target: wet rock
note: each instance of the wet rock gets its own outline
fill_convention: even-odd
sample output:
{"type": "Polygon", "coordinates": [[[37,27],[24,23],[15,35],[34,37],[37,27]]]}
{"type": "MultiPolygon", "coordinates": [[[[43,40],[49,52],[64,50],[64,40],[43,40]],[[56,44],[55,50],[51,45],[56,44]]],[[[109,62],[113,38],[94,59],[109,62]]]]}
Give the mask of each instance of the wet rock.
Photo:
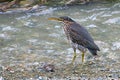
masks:
{"type": "Polygon", "coordinates": [[[41,69],[40,67],[40,71],[51,72],[55,72],[55,66],[53,64],[43,63],[41,69]]]}
{"type": "Polygon", "coordinates": [[[120,49],[120,42],[113,42],[112,45],[113,43],[113,47],[110,49],[115,50],[116,50],[120,49]]]}
{"type": "Polygon", "coordinates": [[[1,76],[0,75],[0,80],[4,80],[5,79],[1,76]]]}
{"type": "Polygon", "coordinates": [[[101,68],[100,71],[110,71],[110,69],[108,68],[101,68]]]}
{"type": "Polygon", "coordinates": [[[42,80],[44,79],[40,76],[39,75],[38,80],[42,80]]]}
{"type": "Polygon", "coordinates": [[[4,67],[2,66],[0,66],[0,72],[3,71],[4,67]]]}
{"type": "Polygon", "coordinates": [[[45,64],[43,67],[44,70],[48,72],[54,72],[55,70],[55,69],[54,65],[50,64],[45,64]]]}
{"type": "Polygon", "coordinates": [[[5,70],[11,72],[9,73],[14,73],[15,71],[11,68],[13,67],[6,67],[5,70]]]}

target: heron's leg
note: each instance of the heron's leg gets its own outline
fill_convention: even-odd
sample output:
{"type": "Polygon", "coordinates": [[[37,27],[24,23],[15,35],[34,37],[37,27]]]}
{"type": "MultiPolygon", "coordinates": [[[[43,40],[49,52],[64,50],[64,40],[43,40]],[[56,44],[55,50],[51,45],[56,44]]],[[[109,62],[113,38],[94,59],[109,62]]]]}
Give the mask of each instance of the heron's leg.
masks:
{"type": "Polygon", "coordinates": [[[84,52],[82,52],[82,62],[84,62],[84,52]]]}
{"type": "Polygon", "coordinates": [[[84,55],[87,50],[87,49],[80,45],[79,44],[78,48],[82,53],[82,62],[84,62],[84,55]]]}
{"type": "Polygon", "coordinates": [[[72,65],[73,64],[75,60],[77,55],[76,54],[76,50],[77,49],[73,48],[74,49],[74,53],[72,61],[72,65]]]}

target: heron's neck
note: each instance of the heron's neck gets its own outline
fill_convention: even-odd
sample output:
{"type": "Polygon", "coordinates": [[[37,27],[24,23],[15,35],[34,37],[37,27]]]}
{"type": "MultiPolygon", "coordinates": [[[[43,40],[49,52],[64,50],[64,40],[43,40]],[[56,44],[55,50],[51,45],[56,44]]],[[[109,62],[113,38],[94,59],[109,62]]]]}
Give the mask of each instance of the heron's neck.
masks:
{"type": "Polygon", "coordinates": [[[74,23],[74,22],[65,21],[63,22],[65,26],[69,27],[70,25],[74,23]]]}

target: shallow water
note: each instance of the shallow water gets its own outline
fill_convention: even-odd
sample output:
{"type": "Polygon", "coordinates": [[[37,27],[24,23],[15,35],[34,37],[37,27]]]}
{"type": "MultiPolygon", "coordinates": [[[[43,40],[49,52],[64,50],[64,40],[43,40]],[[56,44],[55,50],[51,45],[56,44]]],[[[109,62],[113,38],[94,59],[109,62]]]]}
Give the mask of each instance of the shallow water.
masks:
{"type": "MultiPolygon", "coordinates": [[[[57,65],[62,65],[67,63],[67,64],[71,63],[72,58],[73,54],[73,51],[71,47],[67,41],[66,37],[62,28],[63,24],[59,23],[60,22],[49,21],[48,19],[49,17],[68,16],[70,17],[80,24],[84,26],[90,32],[96,43],[100,48],[101,51],[97,53],[100,56],[99,59],[103,65],[109,66],[110,65],[119,64],[120,58],[120,30],[120,3],[113,4],[107,3],[109,4],[92,4],[77,6],[69,6],[54,8],[50,8],[44,7],[45,9],[44,11],[38,10],[34,12],[12,13],[0,14],[0,65],[3,66],[9,66],[21,64],[27,64],[41,62],[53,63],[57,65]]],[[[88,51],[85,55],[85,62],[94,60],[93,59],[93,58],[89,52],[88,51]]],[[[78,64],[82,64],[81,59],[81,55],[79,51],[77,51],[77,58],[75,62],[76,63],[78,64]]],[[[112,71],[116,71],[120,72],[120,66],[118,65],[115,67],[111,68],[112,71]]],[[[97,66],[92,66],[95,67],[99,67],[97,66]]]]}

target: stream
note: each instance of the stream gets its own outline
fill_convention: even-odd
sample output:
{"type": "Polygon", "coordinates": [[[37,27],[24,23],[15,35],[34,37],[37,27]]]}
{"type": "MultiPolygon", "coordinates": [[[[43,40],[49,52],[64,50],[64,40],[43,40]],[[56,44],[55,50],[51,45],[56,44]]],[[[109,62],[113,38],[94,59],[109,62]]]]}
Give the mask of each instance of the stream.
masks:
{"type": "MultiPolygon", "coordinates": [[[[39,76],[40,77],[32,76],[27,76],[29,77],[23,76],[15,77],[15,74],[17,75],[17,71],[21,71],[21,65],[28,69],[28,74],[30,73],[29,69],[31,69],[30,65],[31,66],[35,66],[39,67],[41,63],[48,63],[53,64],[58,68],[56,72],[51,74],[52,73],[43,72],[43,74],[47,77],[49,76],[56,80],[54,76],[56,76],[58,80],[59,79],[63,79],[68,80],[68,78],[75,80],[79,79],[81,75],[81,80],[109,80],[107,79],[119,80],[120,78],[120,3],[102,3],[104,4],[98,3],[96,4],[92,3],[94,4],[82,5],[71,6],[57,7],[50,7],[42,6],[38,9],[34,11],[26,12],[12,12],[0,13],[0,74],[0,80],[44,80],[46,79],[41,79],[41,74],[35,74],[39,76]],[[86,28],[90,33],[95,41],[95,43],[99,46],[100,50],[98,53],[99,56],[96,61],[93,56],[92,56],[88,50],[86,54],[85,55],[85,60],[84,65],[82,65],[81,58],[81,52],[77,51],[77,57],[74,65],[76,68],[77,75],[73,75],[72,71],[70,71],[71,67],[69,67],[72,60],[73,54],[73,50],[68,42],[65,33],[64,35],[63,27],[62,29],[63,24],[55,21],[51,21],[47,19],[50,17],[59,17],[61,16],[68,16],[86,28]],[[16,73],[12,73],[12,74],[4,70],[8,67],[10,66],[16,73]],[[88,65],[92,60],[93,64],[88,65]],[[43,9],[45,10],[40,10],[43,9]],[[14,67],[17,66],[19,67],[14,67]],[[64,77],[67,76],[69,77],[64,77]]],[[[41,73],[40,70],[39,73],[41,73]]]]}

